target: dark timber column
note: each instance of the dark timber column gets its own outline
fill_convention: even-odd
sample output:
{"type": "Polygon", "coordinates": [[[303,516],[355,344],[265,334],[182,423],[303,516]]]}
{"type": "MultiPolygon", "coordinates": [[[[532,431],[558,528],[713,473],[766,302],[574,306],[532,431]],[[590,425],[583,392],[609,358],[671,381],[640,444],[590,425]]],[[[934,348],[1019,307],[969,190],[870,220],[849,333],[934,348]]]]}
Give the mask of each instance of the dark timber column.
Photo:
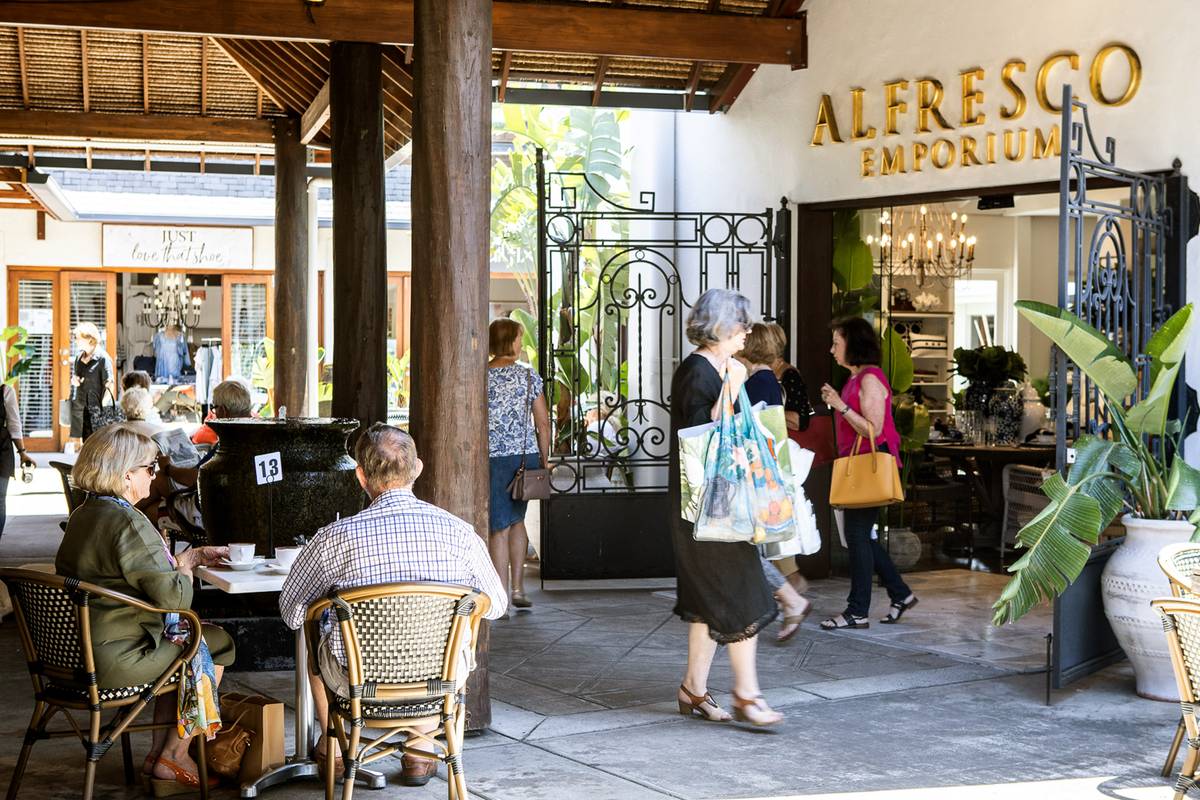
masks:
{"type": "Polygon", "coordinates": [[[307,393],[316,389],[307,385],[307,363],[316,355],[308,352],[308,293],[316,287],[309,287],[308,260],[308,221],[306,167],[306,146],[300,140],[299,121],[293,117],[275,121],[275,249],[274,338],[275,342],[274,387],[275,408],[286,407],[290,416],[302,415],[307,407],[307,393]]]}
{"type": "MultiPolygon", "coordinates": [[[[489,269],[489,232],[492,6],[490,0],[416,0],[413,147],[412,388],[411,429],[426,470],[416,486],[418,495],[472,523],[481,537],[488,536],[488,440],[486,410],[487,317],[489,269]]],[[[473,672],[468,697],[468,728],[479,731],[490,724],[487,671],[488,632],[484,625],[477,648],[478,668],[473,672]]]]}
{"type": "Polygon", "coordinates": [[[336,42],[331,47],[330,99],[331,103],[332,151],[334,296],[333,301],[334,349],[332,415],[359,419],[364,427],[386,419],[386,293],[384,173],[380,45],[336,42]]]}

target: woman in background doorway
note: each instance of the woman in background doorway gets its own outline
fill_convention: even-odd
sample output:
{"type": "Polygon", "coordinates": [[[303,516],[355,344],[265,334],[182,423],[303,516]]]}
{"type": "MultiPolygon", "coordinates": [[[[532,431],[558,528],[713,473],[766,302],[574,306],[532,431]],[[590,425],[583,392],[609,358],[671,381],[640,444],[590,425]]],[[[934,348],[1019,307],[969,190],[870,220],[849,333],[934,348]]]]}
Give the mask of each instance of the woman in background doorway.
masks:
{"type": "Polygon", "coordinates": [[[522,324],[510,319],[497,319],[489,325],[488,409],[490,485],[489,528],[489,548],[493,563],[507,590],[511,587],[511,602],[514,608],[529,608],[531,604],[524,590],[524,566],[528,545],[528,536],[524,520],[528,502],[513,499],[508,488],[519,468],[536,469],[548,463],[550,446],[550,423],[542,378],[529,366],[518,363],[524,331],[522,324]]]}
{"type": "Polygon", "coordinates": [[[71,384],[73,388],[71,407],[72,412],[70,438],[76,444],[87,439],[93,431],[93,411],[103,405],[106,393],[115,400],[115,374],[111,358],[100,346],[100,331],[94,323],[82,322],[75,329],[74,333],[78,354],[73,365],[71,384]]]}

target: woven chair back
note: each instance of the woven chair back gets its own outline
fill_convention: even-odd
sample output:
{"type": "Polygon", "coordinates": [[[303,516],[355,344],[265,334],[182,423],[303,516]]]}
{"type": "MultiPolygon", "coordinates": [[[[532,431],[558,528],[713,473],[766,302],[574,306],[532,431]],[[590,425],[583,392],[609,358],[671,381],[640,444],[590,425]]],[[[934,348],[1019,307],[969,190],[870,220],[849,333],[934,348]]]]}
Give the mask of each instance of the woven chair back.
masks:
{"type": "Polygon", "coordinates": [[[1192,598],[1165,598],[1152,601],[1162,616],[1174,667],[1181,690],[1181,701],[1190,704],[1195,703],[1200,694],[1200,600],[1192,598]]]}
{"type": "Polygon", "coordinates": [[[37,665],[40,674],[54,677],[57,682],[82,683],[84,674],[88,671],[83,627],[86,623],[86,607],[87,593],[80,589],[68,590],[66,578],[45,573],[21,570],[0,570],[0,577],[8,586],[14,605],[21,635],[27,649],[26,658],[29,663],[37,665]]]}
{"type": "Polygon", "coordinates": [[[1173,596],[1177,597],[1194,598],[1198,596],[1192,591],[1193,576],[1200,568],[1200,544],[1182,543],[1165,546],[1158,555],[1159,566],[1169,579],[1173,596]]]}
{"type": "Polygon", "coordinates": [[[445,654],[457,608],[456,599],[449,597],[410,594],[377,597],[348,603],[352,611],[352,624],[361,656],[364,682],[386,684],[414,683],[442,678],[445,665],[445,654]]]}

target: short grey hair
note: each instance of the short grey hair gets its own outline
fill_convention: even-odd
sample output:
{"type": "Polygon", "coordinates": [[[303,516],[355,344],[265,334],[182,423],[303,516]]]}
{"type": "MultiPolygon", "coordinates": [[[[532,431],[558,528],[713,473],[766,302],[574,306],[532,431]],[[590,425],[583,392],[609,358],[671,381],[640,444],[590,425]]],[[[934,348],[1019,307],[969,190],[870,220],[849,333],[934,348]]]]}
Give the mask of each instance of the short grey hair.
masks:
{"type": "Polygon", "coordinates": [[[217,385],[213,390],[211,399],[213,407],[220,407],[223,411],[225,416],[230,418],[247,417],[251,416],[251,396],[249,391],[241,381],[234,379],[228,379],[217,385]]]}
{"type": "Polygon", "coordinates": [[[151,438],[128,427],[116,423],[97,430],[85,441],[71,470],[71,479],[76,487],[88,493],[121,497],[126,491],[125,476],[137,468],[154,462],[160,453],[159,448],[151,438]]]}
{"type": "Polygon", "coordinates": [[[686,335],[690,343],[701,347],[729,339],[751,325],[750,302],[746,297],[734,290],[714,288],[703,293],[692,308],[686,323],[686,335]]]}
{"type": "Polygon", "coordinates": [[[374,423],[359,438],[355,448],[355,456],[369,490],[373,495],[390,487],[410,486],[417,477],[417,454],[414,442],[410,435],[399,428],[382,423],[374,423]]]}
{"type": "Polygon", "coordinates": [[[121,396],[120,405],[127,419],[132,420],[145,420],[153,405],[149,392],[145,389],[140,387],[130,387],[121,396]]]}

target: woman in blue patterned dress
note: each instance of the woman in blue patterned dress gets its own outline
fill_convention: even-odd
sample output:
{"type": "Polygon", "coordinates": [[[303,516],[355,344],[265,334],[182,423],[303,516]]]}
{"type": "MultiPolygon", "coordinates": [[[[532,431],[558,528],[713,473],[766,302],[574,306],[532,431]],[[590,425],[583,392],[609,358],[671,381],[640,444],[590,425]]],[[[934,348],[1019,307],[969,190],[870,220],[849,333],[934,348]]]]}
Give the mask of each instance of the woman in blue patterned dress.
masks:
{"type": "Polygon", "coordinates": [[[528,545],[528,537],[524,521],[527,503],[513,499],[508,488],[520,466],[535,470],[548,462],[550,442],[550,424],[542,378],[530,366],[518,363],[524,330],[522,324],[510,319],[497,319],[489,327],[488,407],[490,482],[489,549],[493,563],[507,590],[511,587],[511,605],[516,608],[528,608],[532,605],[525,593],[523,568],[528,545]]]}

